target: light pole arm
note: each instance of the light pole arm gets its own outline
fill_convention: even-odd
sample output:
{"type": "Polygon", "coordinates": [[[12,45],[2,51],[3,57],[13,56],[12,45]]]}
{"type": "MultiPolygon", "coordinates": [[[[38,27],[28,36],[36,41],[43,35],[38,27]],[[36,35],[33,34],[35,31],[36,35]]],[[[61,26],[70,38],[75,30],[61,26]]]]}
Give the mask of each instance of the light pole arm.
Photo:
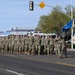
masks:
{"type": "MultiPolygon", "coordinates": [[[[64,14],[70,18],[72,17],[68,15],[64,12],[61,12],[64,14]]],[[[55,7],[48,5],[45,6],[50,7],[56,9],[55,7]]]]}

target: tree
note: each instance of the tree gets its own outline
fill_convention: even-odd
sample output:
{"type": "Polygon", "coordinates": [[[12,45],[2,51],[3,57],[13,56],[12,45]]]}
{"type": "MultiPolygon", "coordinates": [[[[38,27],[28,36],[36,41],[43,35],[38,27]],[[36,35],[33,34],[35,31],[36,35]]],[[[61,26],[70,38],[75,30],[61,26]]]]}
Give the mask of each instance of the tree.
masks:
{"type": "Polygon", "coordinates": [[[49,23],[48,25],[49,21],[49,16],[45,15],[44,15],[40,17],[40,20],[36,29],[38,32],[38,30],[45,33],[46,32],[48,32],[48,27],[49,23]]]}
{"type": "MultiPolygon", "coordinates": [[[[66,14],[65,13],[64,14],[61,7],[57,5],[57,6],[53,7],[52,12],[49,14],[48,15],[44,15],[40,17],[40,19],[38,23],[37,28],[36,28],[37,30],[40,28],[40,29],[43,33],[51,33],[51,32],[56,32],[56,33],[60,32],[62,27],[68,22],[71,20],[71,18],[67,16],[68,15],[70,14],[71,11],[70,11],[71,8],[70,8],[70,6],[68,6],[65,9],[66,14]],[[66,15],[66,14],[68,14],[66,15]]],[[[73,10],[75,14],[75,8],[73,8],[74,10],[73,10]]]]}

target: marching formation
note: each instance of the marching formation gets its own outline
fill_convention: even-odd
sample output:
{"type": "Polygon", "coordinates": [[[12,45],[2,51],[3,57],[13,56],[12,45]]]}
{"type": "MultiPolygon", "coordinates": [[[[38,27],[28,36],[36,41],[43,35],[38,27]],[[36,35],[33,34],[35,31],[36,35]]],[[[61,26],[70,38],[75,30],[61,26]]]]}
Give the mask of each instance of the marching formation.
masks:
{"type": "Polygon", "coordinates": [[[0,37],[0,51],[4,51],[13,53],[17,53],[21,54],[22,53],[28,55],[50,55],[55,54],[59,56],[60,57],[62,57],[64,54],[66,58],[66,40],[65,42],[64,38],[56,37],[57,38],[52,38],[52,36],[44,36],[36,35],[32,36],[32,33],[29,37],[28,34],[25,35],[24,36],[22,35],[19,36],[13,35],[8,36],[0,37]]]}

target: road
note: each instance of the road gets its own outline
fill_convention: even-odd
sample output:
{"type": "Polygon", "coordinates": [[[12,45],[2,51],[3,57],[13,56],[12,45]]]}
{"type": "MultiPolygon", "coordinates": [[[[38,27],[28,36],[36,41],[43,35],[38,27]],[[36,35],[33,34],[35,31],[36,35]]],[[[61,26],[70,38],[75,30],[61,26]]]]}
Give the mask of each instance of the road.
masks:
{"type": "MultiPolygon", "coordinates": [[[[7,53],[9,54],[5,53],[0,53],[0,75],[75,75],[75,59],[74,61],[75,58],[66,58],[60,59],[58,58],[54,55],[49,56],[45,55],[39,55],[41,56],[35,55],[36,56],[27,55],[17,54],[13,54],[7,53]]],[[[69,51],[68,54],[70,55],[69,51]]],[[[72,52],[73,54],[75,53],[73,52],[72,52]]]]}

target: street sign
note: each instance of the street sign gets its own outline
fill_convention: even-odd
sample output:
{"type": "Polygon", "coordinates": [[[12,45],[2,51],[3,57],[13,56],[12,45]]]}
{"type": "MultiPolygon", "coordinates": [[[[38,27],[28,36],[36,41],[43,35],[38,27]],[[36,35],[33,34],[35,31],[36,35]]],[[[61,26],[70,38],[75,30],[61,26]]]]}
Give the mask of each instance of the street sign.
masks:
{"type": "Polygon", "coordinates": [[[45,7],[46,6],[44,2],[41,2],[39,5],[41,9],[45,7]]]}

